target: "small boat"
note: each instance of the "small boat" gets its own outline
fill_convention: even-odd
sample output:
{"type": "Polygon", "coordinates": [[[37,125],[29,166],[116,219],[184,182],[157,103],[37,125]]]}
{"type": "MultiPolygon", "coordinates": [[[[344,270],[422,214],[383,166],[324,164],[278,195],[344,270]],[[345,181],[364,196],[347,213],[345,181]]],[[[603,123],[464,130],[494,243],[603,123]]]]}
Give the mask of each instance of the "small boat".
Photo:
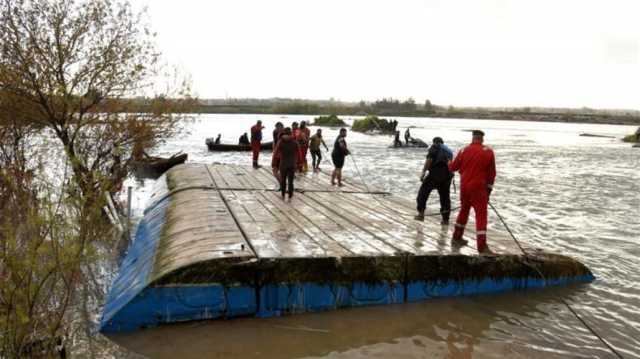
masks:
{"type": "Polygon", "coordinates": [[[173,155],[169,158],[155,157],[149,157],[133,162],[133,166],[136,177],[141,178],[147,178],[156,179],[159,177],[172,167],[176,165],[185,163],[188,157],[186,153],[182,154],[178,153],[173,155]]]}
{"type": "Polygon", "coordinates": [[[395,142],[391,144],[390,148],[425,148],[429,147],[429,144],[421,140],[416,138],[412,138],[409,142],[409,143],[402,142],[402,141],[398,143],[395,142]]]}
{"type": "MultiPolygon", "coordinates": [[[[212,138],[207,138],[205,142],[208,148],[208,150],[214,152],[218,151],[222,152],[229,151],[251,151],[251,145],[229,144],[215,144],[215,140],[212,138]]],[[[265,142],[261,144],[261,151],[268,150],[273,150],[273,142],[265,142]]]]}
{"type": "Polygon", "coordinates": [[[582,133],[578,136],[585,137],[589,137],[606,138],[616,138],[615,136],[605,135],[596,134],[586,133],[582,133]]]}
{"type": "Polygon", "coordinates": [[[631,147],[636,148],[640,148],[640,143],[636,143],[638,144],[635,144],[631,147]]]}

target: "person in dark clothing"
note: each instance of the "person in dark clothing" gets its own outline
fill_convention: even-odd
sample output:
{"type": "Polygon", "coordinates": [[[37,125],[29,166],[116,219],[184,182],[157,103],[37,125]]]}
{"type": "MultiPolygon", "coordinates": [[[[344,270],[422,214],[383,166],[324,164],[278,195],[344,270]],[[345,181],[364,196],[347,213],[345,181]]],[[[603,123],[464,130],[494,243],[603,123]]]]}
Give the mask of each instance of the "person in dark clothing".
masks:
{"type": "Polygon", "coordinates": [[[277,151],[276,153],[277,144],[284,131],[284,127],[281,122],[277,122],[274,129],[273,133],[273,150],[271,168],[272,166],[272,172],[278,183],[280,183],[279,166],[279,159],[277,151]]]}
{"type": "Polygon", "coordinates": [[[404,134],[404,138],[407,145],[408,145],[408,144],[411,139],[410,129],[408,128],[407,128],[404,134]]]}
{"type": "Polygon", "coordinates": [[[328,152],[328,148],[325,143],[322,137],[322,130],[317,128],[317,132],[310,138],[309,144],[310,152],[312,156],[312,165],[313,171],[319,171],[319,166],[321,162],[322,158],[322,154],[321,150],[320,145],[323,145],[328,152]]]}
{"type": "Polygon", "coordinates": [[[393,146],[396,147],[402,147],[402,143],[400,139],[400,131],[395,131],[395,135],[394,142],[393,146]]]}
{"type": "Polygon", "coordinates": [[[343,168],[346,156],[350,154],[345,139],[347,135],[347,131],[345,128],[341,128],[339,134],[334,143],[332,154],[332,160],[335,167],[331,177],[331,184],[335,186],[335,182],[336,178],[338,182],[338,186],[342,187],[342,168],[343,168]]]}
{"type": "Polygon", "coordinates": [[[239,144],[242,145],[249,145],[250,143],[247,133],[246,132],[241,136],[240,136],[239,140],[239,144]]]}
{"type": "Polygon", "coordinates": [[[280,132],[281,134],[284,130],[284,127],[282,123],[280,122],[278,122],[275,124],[275,128],[272,133],[273,137],[273,148],[275,149],[277,142],[279,138],[280,132]]]}
{"type": "Polygon", "coordinates": [[[265,128],[260,120],[258,120],[255,125],[251,127],[251,142],[250,142],[252,153],[253,168],[257,169],[261,167],[258,163],[259,156],[261,148],[262,134],[262,130],[265,128]]]}
{"type": "Polygon", "coordinates": [[[450,187],[453,176],[448,167],[448,162],[452,159],[452,155],[448,149],[444,147],[444,143],[441,137],[435,137],[432,144],[429,149],[423,169],[420,177],[422,182],[417,198],[417,209],[418,213],[415,217],[416,220],[423,221],[427,201],[430,194],[435,188],[437,190],[440,198],[440,211],[442,218],[441,225],[448,225],[451,210],[450,187]]]}
{"type": "Polygon", "coordinates": [[[288,192],[289,201],[292,198],[294,189],[294,176],[297,164],[299,152],[299,146],[296,140],[293,138],[291,128],[285,128],[283,133],[279,140],[275,151],[279,159],[280,185],[281,194],[284,201],[285,197],[285,193],[288,192]]]}
{"type": "Polygon", "coordinates": [[[221,134],[218,134],[218,135],[215,140],[214,144],[220,144],[221,140],[221,134]]]}

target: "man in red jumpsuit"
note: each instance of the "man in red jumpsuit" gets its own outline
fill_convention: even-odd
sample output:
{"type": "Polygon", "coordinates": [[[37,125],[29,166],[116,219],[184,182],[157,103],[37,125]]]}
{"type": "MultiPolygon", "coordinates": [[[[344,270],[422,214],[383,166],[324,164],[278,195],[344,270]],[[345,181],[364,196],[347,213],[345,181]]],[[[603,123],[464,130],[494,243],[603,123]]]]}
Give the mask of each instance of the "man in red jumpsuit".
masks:
{"type": "Polygon", "coordinates": [[[461,208],[456,221],[452,242],[456,245],[463,245],[468,242],[462,238],[471,207],[475,210],[476,222],[477,248],[481,254],[491,254],[486,242],[487,216],[488,202],[496,176],[495,157],[492,149],[483,145],[484,133],[475,129],[472,133],[472,143],[459,151],[455,159],[448,165],[451,172],[459,171],[461,178],[461,208]]]}
{"type": "Polygon", "coordinates": [[[264,129],[264,126],[262,126],[262,122],[258,119],[257,124],[251,127],[251,146],[253,157],[253,168],[259,168],[258,159],[260,151],[262,136],[262,129],[264,129]]]}

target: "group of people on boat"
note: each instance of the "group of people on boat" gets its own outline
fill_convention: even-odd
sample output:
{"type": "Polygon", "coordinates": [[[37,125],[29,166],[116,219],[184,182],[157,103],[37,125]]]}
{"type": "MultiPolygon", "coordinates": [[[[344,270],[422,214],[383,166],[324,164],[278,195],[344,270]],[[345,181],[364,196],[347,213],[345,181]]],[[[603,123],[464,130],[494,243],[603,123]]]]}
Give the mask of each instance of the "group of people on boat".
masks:
{"type": "Polygon", "coordinates": [[[418,138],[413,138],[411,135],[410,130],[408,127],[405,131],[404,136],[405,143],[403,143],[400,138],[400,131],[396,129],[394,138],[393,147],[405,147],[409,146],[418,147],[429,147],[425,142],[418,138]]]}
{"type": "MultiPolygon", "coordinates": [[[[272,133],[273,138],[272,173],[279,183],[281,195],[284,201],[286,193],[291,200],[294,190],[294,180],[296,172],[301,173],[308,171],[307,153],[311,152],[312,162],[312,168],[314,172],[320,171],[320,166],[322,159],[322,145],[328,153],[328,147],[323,138],[321,129],[317,129],[313,136],[305,121],[291,123],[290,127],[284,127],[283,123],[277,122],[272,133]]],[[[341,128],[334,144],[331,156],[334,167],[331,177],[331,185],[342,186],[342,168],[349,152],[346,141],[347,129],[341,128]]],[[[260,147],[262,139],[262,132],[265,128],[260,120],[251,128],[251,142],[253,167],[257,169],[261,167],[259,163],[260,147]]]]}

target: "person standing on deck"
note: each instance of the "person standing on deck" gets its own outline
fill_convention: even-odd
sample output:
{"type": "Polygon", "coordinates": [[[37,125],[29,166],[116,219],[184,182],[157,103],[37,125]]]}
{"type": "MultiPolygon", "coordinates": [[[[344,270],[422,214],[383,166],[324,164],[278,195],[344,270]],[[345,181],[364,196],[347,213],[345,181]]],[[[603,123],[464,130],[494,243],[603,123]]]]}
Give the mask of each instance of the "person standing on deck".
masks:
{"type": "Polygon", "coordinates": [[[214,144],[218,145],[219,143],[220,145],[221,139],[221,134],[218,134],[218,135],[215,140],[214,144]]]}
{"type": "Polygon", "coordinates": [[[331,184],[335,185],[336,178],[338,182],[338,186],[342,187],[342,168],[343,168],[346,156],[350,154],[349,150],[348,150],[346,141],[347,131],[345,128],[341,128],[339,132],[339,136],[335,140],[333,149],[332,154],[332,160],[335,168],[331,176],[331,184]]]}
{"type": "Polygon", "coordinates": [[[291,128],[285,128],[278,142],[274,155],[277,155],[279,159],[280,185],[280,189],[283,201],[285,198],[285,193],[288,192],[289,201],[292,198],[294,189],[294,177],[297,163],[299,148],[297,141],[293,138],[291,128]]]}
{"type": "Polygon", "coordinates": [[[279,156],[277,152],[276,153],[277,144],[284,131],[283,125],[281,122],[277,122],[274,129],[272,133],[273,137],[273,146],[272,161],[271,165],[272,169],[272,173],[278,182],[280,184],[279,165],[279,156]]]}
{"type": "Polygon", "coordinates": [[[277,122],[275,125],[275,127],[272,133],[273,139],[273,147],[275,150],[275,147],[279,138],[281,133],[284,131],[284,127],[282,123],[281,122],[277,122]]]}
{"type": "Polygon", "coordinates": [[[454,155],[445,149],[443,140],[439,137],[435,137],[432,144],[429,148],[420,178],[422,182],[417,198],[417,208],[418,214],[414,217],[416,220],[423,221],[427,202],[430,194],[436,188],[440,198],[440,211],[442,218],[441,225],[449,225],[449,220],[451,207],[450,192],[450,188],[453,175],[449,170],[448,164],[452,159],[454,155]]]}
{"type": "Polygon", "coordinates": [[[312,168],[314,172],[319,170],[319,166],[321,162],[322,158],[322,154],[320,146],[322,144],[328,152],[328,148],[322,137],[322,130],[317,128],[317,133],[310,137],[309,147],[312,158],[312,168]]]}
{"type": "Polygon", "coordinates": [[[297,138],[299,146],[300,156],[299,154],[298,171],[301,172],[306,172],[308,169],[308,163],[306,158],[309,147],[310,130],[307,126],[306,121],[301,121],[300,126],[299,133],[297,138]]]}
{"type": "Polygon", "coordinates": [[[495,159],[493,150],[487,146],[483,145],[484,139],[484,132],[475,129],[472,133],[472,143],[459,151],[454,161],[449,163],[449,170],[453,172],[459,171],[461,178],[460,192],[461,208],[457,218],[453,235],[452,244],[463,245],[468,242],[462,238],[471,207],[473,207],[476,218],[477,249],[482,254],[492,254],[487,244],[486,234],[487,222],[487,210],[489,198],[492,191],[496,175],[495,159]]]}
{"type": "Polygon", "coordinates": [[[258,161],[260,150],[262,138],[262,129],[264,129],[264,126],[262,126],[262,122],[258,119],[257,124],[251,127],[251,144],[253,164],[254,169],[260,168],[258,161]]]}

